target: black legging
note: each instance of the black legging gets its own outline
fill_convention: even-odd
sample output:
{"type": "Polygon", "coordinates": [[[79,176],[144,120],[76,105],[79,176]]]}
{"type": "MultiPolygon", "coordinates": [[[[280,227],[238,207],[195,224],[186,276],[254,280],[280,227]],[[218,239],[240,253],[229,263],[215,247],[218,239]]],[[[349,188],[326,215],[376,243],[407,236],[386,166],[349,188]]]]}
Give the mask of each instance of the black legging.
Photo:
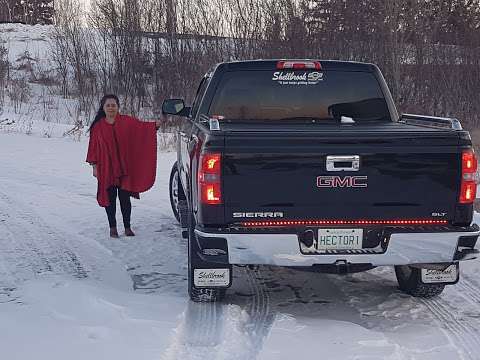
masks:
{"type": "Polygon", "coordinates": [[[120,201],[120,205],[123,218],[124,228],[130,228],[131,206],[130,196],[130,192],[120,189],[114,186],[109,188],[108,192],[110,204],[109,206],[105,208],[107,214],[110,227],[116,227],[116,208],[117,190],[118,192],[118,196],[120,201]]]}

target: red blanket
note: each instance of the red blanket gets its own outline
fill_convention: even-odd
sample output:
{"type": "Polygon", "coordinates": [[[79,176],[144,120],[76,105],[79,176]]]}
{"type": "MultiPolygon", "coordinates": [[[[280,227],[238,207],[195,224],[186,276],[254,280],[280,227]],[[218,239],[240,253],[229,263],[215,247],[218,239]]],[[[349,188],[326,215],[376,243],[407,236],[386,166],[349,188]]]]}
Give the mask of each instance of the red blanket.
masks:
{"type": "Polygon", "coordinates": [[[115,185],[124,190],[132,192],[132,196],[139,198],[139,193],[146,191],[152,187],[155,181],[156,169],[157,142],[155,122],[144,122],[130,116],[118,114],[113,125],[109,124],[104,117],[92,128],[86,162],[97,164],[97,178],[98,182],[97,199],[99,205],[103,207],[109,206],[108,188],[115,185]]]}

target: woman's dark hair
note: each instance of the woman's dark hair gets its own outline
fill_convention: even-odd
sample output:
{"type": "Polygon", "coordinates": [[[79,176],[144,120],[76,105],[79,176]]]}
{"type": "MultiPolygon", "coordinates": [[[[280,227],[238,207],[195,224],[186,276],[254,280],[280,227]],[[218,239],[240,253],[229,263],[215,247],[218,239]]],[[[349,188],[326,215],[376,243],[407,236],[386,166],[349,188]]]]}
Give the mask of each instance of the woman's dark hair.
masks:
{"type": "Polygon", "coordinates": [[[109,99],[114,99],[119,107],[120,105],[119,100],[117,96],[113,94],[108,94],[104,96],[103,96],[100,102],[100,106],[98,111],[93,121],[90,126],[89,131],[91,131],[95,124],[100,120],[105,117],[106,117],[106,114],[103,108],[105,104],[105,102],[109,99]]]}

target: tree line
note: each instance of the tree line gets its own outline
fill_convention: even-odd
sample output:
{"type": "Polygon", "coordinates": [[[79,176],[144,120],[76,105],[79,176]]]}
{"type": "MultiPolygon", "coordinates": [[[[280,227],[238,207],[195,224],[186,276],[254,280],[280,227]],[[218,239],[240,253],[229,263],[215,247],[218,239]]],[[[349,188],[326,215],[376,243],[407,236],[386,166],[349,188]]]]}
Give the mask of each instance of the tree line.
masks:
{"type": "Polygon", "coordinates": [[[480,91],[480,0],[184,0],[94,0],[87,15],[83,14],[78,0],[58,0],[55,4],[56,31],[53,54],[61,80],[62,91],[65,97],[78,97],[83,111],[91,113],[103,93],[114,92],[120,95],[126,108],[134,113],[145,112],[157,115],[164,97],[181,97],[191,101],[196,91],[196,85],[203,74],[215,64],[222,61],[265,58],[303,58],[363,61],[377,64],[384,74],[398,106],[401,112],[458,117],[467,128],[474,129],[480,122],[480,103],[477,98],[480,91]]]}

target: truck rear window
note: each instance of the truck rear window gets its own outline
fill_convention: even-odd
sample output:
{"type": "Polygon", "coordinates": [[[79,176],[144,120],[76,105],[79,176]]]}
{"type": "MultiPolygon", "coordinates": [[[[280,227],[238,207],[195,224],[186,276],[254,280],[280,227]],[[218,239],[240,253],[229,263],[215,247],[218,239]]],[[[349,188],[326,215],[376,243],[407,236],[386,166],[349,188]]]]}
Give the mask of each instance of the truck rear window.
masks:
{"type": "Polygon", "coordinates": [[[355,122],[384,121],[391,121],[390,113],[379,83],[373,73],[363,72],[329,71],[282,71],[263,71],[246,71],[228,72],[224,74],[218,86],[209,110],[209,116],[234,121],[278,120],[339,121],[342,116],[351,117],[355,122]]]}

